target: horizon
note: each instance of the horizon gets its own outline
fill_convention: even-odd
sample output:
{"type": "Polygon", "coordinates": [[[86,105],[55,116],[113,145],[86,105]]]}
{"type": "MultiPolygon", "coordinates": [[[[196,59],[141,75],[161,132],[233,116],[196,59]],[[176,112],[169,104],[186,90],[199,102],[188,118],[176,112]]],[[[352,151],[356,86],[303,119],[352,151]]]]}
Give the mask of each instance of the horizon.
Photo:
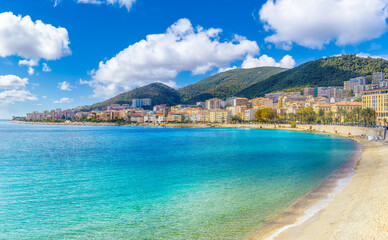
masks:
{"type": "Polygon", "coordinates": [[[387,58],[388,52],[384,45],[388,38],[387,10],[388,2],[377,0],[373,7],[362,8],[363,1],[343,0],[344,6],[332,1],[309,4],[310,12],[305,10],[304,0],[255,1],[251,0],[239,1],[235,0],[207,2],[203,1],[192,1],[183,3],[178,1],[130,0],[121,0],[112,5],[105,2],[70,0],[44,0],[31,2],[26,0],[4,0],[0,6],[0,119],[9,119],[13,116],[21,116],[28,112],[59,108],[67,109],[99,102],[119,94],[157,81],[178,89],[228,69],[270,66],[292,68],[309,61],[344,54],[355,54],[360,57],[387,58]],[[332,15],[327,17],[321,9],[332,11],[332,15]],[[286,8],[290,9],[286,15],[282,10],[286,8]],[[352,27],[356,22],[360,28],[352,27]],[[71,13],[74,18],[67,18],[71,13]]]}

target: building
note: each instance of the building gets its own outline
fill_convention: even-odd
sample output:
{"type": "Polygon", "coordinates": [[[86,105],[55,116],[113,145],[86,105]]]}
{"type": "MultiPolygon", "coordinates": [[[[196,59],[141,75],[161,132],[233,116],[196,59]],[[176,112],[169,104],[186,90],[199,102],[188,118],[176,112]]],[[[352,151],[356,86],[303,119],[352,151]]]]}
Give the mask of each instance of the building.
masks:
{"type": "Polygon", "coordinates": [[[206,102],[197,102],[196,105],[197,106],[201,107],[202,109],[206,109],[206,102]]]}
{"type": "Polygon", "coordinates": [[[132,99],[132,107],[135,108],[142,108],[144,106],[151,106],[152,104],[152,100],[149,98],[146,98],[142,99],[132,99]]]}
{"type": "Polygon", "coordinates": [[[304,94],[302,95],[307,96],[312,96],[316,97],[317,95],[317,89],[315,88],[304,88],[303,92],[304,94]]]}
{"type": "Polygon", "coordinates": [[[216,110],[221,108],[221,102],[222,100],[217,98],[213,98],[213,99],[206,100],[206,109],[209,110],[216,110]]]}
{"type": "Polygon", "coordinates": [[[107,110],[115,110],[117,111],[130,108],[130,105],[128,104],[121,104],[123,105],[117,104],[113,104],[109,106],[108,105],[107,110]]]}
{"type": "Polygon", "coordinates": [[[285,108],[291,103],[295,102],[306,101],[307,99],[307,97],[299,94],[297,95],[284,95],[280,97],[279,96],[278,104],[278,108],[285,108]]]}
{"type": "Polygon", "coordinates": [[[277,103],[280,96],[284,95],[284,93],[283,92],[279,92],[277,93],[271,93],[265,94],[265,98],[269,98],[269,99],[273,100],[273,103],[277,103]]]}
{"type": "Polygon", "coordinates": [[[260,97],[258,98],[251,99],[249,102],[250,104],[251,109],[252,108],[256,108],[266,106],[264,107],[269,107],[273,106],[273,100],[268,98],[260,97]]]}
{"type": "Polygon", "coordinates": [[[246,112],[245,113],[244,120],[247,121],[251,121],[258,120],[258,119],[254,117],[255,113],[259,110],[257,109],[248,109],[244,111],[246,112]]]}
{"type": "Polygon", "coordinates": [[[161,110],[161,109],[166,107],[168,105],[164,104],[159,104],[161,105],[156,105],[153,107],[153,111],[155,111],[156,112],[161,110]]]}
{"type": "Polygon", "coordinates": [[[344,99],[346,95],[346,90],[345,90],[341,87],[331,86],[333,87],[328,87],[327,92],[327,96],[329,99],[331,98],[344,99]]]}
{"type": "Polygon", "coordinates": [[[232,119],[232,115],[230,111],[226,110],[212,110],[210,111],[209,112],[209,122],[214,123],[230,123],[232,119]]]}
{"type": "Polygon", "coordinates": [[[384,82],[385,78],[385,74],[382,72],[375,72],[377,73],[373,73],[372,76],[372,84],[375,85],[379,85],[380,87],[380,83],[383,82],[384,82]]]}
{"type": "Polygon", "coordinates": [[[238,97],[230,97],[232,98],[228,98],[225,102],[226,102],[226,106],[248,106],[249,102],[250,101],[246,98],[238,97]]]}
{"type": "Polygon", "coordinates": [[[365,108],[371,108],[375,110],[376,112],[376,116],[378,124],[383,125],[387,125],[388,119],[388,87],[382,87],[384,88],[372,89],[374,90],[365,91],[362,95],[362,107],[365,108]]]}
{"type": "Polygon", "coordinates": [[[246,105],[241,105],[243,106],[233,106],[227,107],[227,110],[231,111],[232,116],[238,116],[243,119],[244,119],[245,112],[247,108],[246,105]]]}

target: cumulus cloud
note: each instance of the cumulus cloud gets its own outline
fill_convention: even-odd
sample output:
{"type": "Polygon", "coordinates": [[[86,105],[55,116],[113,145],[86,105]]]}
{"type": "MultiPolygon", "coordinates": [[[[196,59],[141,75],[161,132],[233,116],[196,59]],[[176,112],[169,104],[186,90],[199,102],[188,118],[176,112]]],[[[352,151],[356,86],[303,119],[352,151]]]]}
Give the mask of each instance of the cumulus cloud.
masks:
{"type": "Polygon", "coordinates": [[[256,55],[259,51],[259,47],[255,41],[250,41],[243,37],[235,35],[232,40],[221,42],[220,37],[221,29],[217,29],[211,28],[206,30],[201,27],[194,28],[188,19],[180,19],[167,29],[166,33],[148,35],[145,40],[140,41],[119,52],[116,56],[108,60],[99,63],[99,68],[91,72],[92,80],[87,83],[94,88],[94,97],[109,97],[121,92],[127,91],[131,89],[158,81],[173,86],[177,86],[174,80],[178,73],[182,71],[191,71],[192,74],[203,74],[215,67],[219,68],[227,66],[233,61],[245,58],[247,54],[256,55]]]}
{"type": "Polygon", "coordinates": [[[73,87],[72,87],[70,83],[66,81],[58,83],[58,87],[60,90],[67,91],[71,91],[73,87]]]}
{"type": "Polygon", "coordinates": [[[234,67],[230,67],[220,68],[218,69],[218,73],[224,72],[232,70],[237,69],[237,66],[232,66],[234,67]]]}
{"type": "Polygon", "coordinates": [[[51,68],[46,64],[48,63],[43,63],[42,66],[43,64],[42,71],[45,72],[51,72],[51,68]]]}
{"type": "Polygon", "coordinates": [[[73,102],[73,99],[65,97],[61,98],[59,100],[55,100],[54,103],[59,103],[60,104],[65,103],[69,103],[73,102]]]}
{"type": "Polygon", "coordinates": [[[18,90],[15,89],[7,91],[1,92],[0,93],[0,102],[7,104],[8,103],[22,102],[29,101],[37,101],[38,99],[35,95],[31,94],[29,91],[23,90],[18,90]]]}
{"type": "Polygon", "coordinates": [[[262,55],[261,57],[257,58],[255,58],[249,55],[246,58],[243,62],[241,68],[245,69],[252,68],[268,66],[276,67],[289,68],[293,68],[296,64],[294,59],[289,55],[284,56],[281,60],[280,62],[275,62],[277,61],[273,58],[266,55],[262,55]]]}
{"type": "Polygon", "coordinates": [[[30,60],[19,60],[19,61],[18,65],[21,66],[28,66],[28,71],[29,75],[33,75],[35,70],[34,69],[33,67],[38,65],[40,63],[36,60],[32,59],[30,60]]]}
{"type": "Polygon", "coordinates": [[[26,78],[21,78],[17,76],[13,75],[0,75],[0,89],[25,89],[25,88],[28,83],[28,79],[26,78]]]}
{"type": "Polygon", "coordinates": [[[324,45],[334,41],[337,45],[342,46],[352,44],[356,44],[373,39],[378,38],[387,31],[388,4],[388,0],[287,0],[268,0],[262,7],[259,13],[265,29],[274,33],[265,39],[267,42],[271,42],[286,50],[291,48],[293,43],[306,47],[316,49],[321,49],[324,45]]]}
{"type": "Polygon", "coordinates": [[[137,0],[77,0],[78,3],[91,4],[105,4],[118,5],[121,7],[126,7],[128,11],[129,11],[132,6],[136,1],[137,0]]]}
{"type": "Polygon", "coordinates": [[[368,53],[365,53],[361,52],[357,54],[355,54],[359,57],[368,58],[368,57],[378,59],[382,58],[380,59],[383,59],[388,60],[388,55],[372,55],[368,53]]]}
{"type": "Polygon", "coordinates": [[[46,24],[39,20],[33,22],[29,16],[22,17],[14,15],[12,12],[5,12],[0,14],[0,56],[5,57],[15,55],[25,58],[32,59],[38,59],[55,60],[72,53],[69,47],[69,39],[67,30],[65,28],[55,27],[49,24],[46,24]]]}

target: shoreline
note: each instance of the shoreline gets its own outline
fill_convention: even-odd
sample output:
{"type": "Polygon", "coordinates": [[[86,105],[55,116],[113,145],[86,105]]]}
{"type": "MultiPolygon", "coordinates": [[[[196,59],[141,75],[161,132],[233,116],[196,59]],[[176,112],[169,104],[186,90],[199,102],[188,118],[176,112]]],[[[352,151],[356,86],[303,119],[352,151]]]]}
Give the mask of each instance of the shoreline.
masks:
{"type": "MultiPolygon", "coordinates": [[[[322,219],[321,216],[331,208],[334,201],[339,201],[343,203],[342,208],[346,208],[346,202],[358,197],[344,194],[344,191],[350,188],[356,188],[353,178],[360,176],[359,170],[359,166],[365,162],[371,160],[370,154],[364,152],[373,145],[380,144],[383,151],[388,150],[388,146],[386,142],[369,142],[364,139],[368,136],[384,136],[384,132],[378,129],[373,129],[358,127],[327,125],[297,125],[297,128],[292,128],[288,125],[268,124],[166,124],[156,125],[152,124],[136,125],[121,125],[109,123],[57,123],[35,122],[13,122],[22,124],[53,125],[70,125],[93,126],[129,126],[187,128],[239,128],[262,129],[271,129],[286,130],[336,135],[348,138],[356,142],[357,148],[351,157],[338,169],[333,173],[317,187],[294,202],[287,207],[269,223],[247,236],[248,239],[342,239],[331,235],[325,237],[315,234],[321,227],[318,221],[331,221],[331,217],[322,219]],[[303,233],[311,228],[314,228],[309,236],[303,233]]],[[[330,224],[325,231],[337,228],[330,224]]],[[[388,221],[386,218],[383,226],[388,226],[388,221]]],[[[346,226],[346,221],[341,223],[346,226]]],[[[388,196],[388,192],[385,192],[386,196],[388,196]]],[[[373,216],[368,217],[373,219],[373,216]]],[[[387,229],[386,233],[388,237],[387,229]]]]}
{"type": "Polygon", "coordinates": [[[356,148],[352,155],[337,169],[327,178],[324,180],[316,187],[292,203],[284,209],[267,224],[253,233],[249,235],[248,239],[252,240],[257,239],[274,240],[289,230],[297,227],[311,220],[329,205],[331,201],[347,187],[357,170],[357,165],[361,159],[362,151],[364,145],[357,140],[351,139],[356,144],[356,148]]]}

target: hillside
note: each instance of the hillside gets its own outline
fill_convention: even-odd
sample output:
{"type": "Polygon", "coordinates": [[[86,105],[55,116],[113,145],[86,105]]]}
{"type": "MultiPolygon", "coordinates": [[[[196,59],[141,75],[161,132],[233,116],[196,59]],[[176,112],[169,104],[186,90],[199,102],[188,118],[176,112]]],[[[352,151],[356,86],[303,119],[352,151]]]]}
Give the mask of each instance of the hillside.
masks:
{"type": "Polygon", "coordinates": [[[143,87],[137,88],[128,92],[123,93],[116,96],[112,98],[102,102],[94,104],[89,107],[90,109],[103,110],[108,106],[112,104],[132,104],[132,99],[145,98],[152,98],[152,105],[164,104],[171,105],[175,105],[181,103],[181,98],[180,93],[176,90],[164,84],[160,83],[153,83],[143,87]]]}
{"type": "Polygon", "coordinates": [[[272,76],[265,80],[248,87],[235,95],[250,98],[262,96],[266,93],[273,92],[295,87],[303,87],[310,86],[314,87],[321,86],[343,86],[343,82],[348,80],[351,78],[361,76],[366,76],[372,74],[373,72],[384,71],[388,74],[388,61],[383,59],[365,58],[358,57],[355,55],[343,55],[333,57],[325,58],[305,63],[297,67],[272,76]]]}
{"type": "Polygon", "coordinates": [[[233,96],[244,89],[254,84],[264,80],[271,76],[282,72],[287,69],[275,67],[258,67],[260,68],[246,69],[236,69],[214,75],[200,81],[194,84],[185,87],[178,90],[182,95],[182,100],[186,103],[195,103],[199,101],[203,101],[210,98],[214,97],[225,98],[233,96]]]}

